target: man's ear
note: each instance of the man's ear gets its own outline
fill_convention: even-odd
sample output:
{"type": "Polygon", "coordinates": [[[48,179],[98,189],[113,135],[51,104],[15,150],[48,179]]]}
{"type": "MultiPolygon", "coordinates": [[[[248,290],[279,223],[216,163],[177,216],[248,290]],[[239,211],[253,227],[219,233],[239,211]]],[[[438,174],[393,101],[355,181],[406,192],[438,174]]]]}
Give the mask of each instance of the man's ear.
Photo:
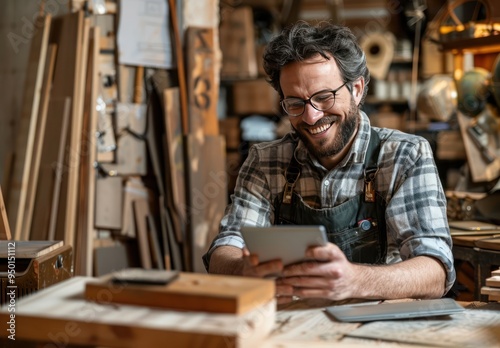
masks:
{"type": "Polygon", "coordinates": [[[361,77],[359,78],[353,82],[352,87],[352,92],[356,105],[360,105],[359,104],[361,101],[363,94],[365,86],[364,79],[365,78],[361,77]]]}

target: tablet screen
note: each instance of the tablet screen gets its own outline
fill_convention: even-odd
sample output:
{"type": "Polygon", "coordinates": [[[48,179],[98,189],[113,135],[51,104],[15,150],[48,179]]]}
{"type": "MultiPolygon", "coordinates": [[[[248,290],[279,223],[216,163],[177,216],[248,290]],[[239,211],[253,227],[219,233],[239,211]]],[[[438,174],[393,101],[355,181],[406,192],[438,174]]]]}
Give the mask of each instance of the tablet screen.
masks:
{"type": "Polygon", "coordinates": [[[327,243],[326,229],[322,226],[300,225],[278,225],[266,227],[257,227],[241,226],[241,233],[248,249],[252,254],[257,254],[259,258],[259,262],[264,262],[276,259],[281,259],[284,265],[290,264],[305,260],[305,251],[309,246],[324,245],[327,243]]]}

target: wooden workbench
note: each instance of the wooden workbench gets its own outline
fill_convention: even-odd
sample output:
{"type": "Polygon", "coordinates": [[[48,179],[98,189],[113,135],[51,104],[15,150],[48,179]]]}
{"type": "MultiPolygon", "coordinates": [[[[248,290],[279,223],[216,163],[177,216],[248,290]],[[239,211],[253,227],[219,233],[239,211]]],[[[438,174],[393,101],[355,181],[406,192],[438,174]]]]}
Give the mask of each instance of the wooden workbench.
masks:
{"type": "Polygon", "coordinates": [[[492,268],[498,268],[500,265],[500,236],[487,236],[481,235],[477,236],[471,235],[469,236],[452,236],[453,244],[453,254],[456,262],[464,261],[470,263],[474,269],[474,299],[477,301],[487,301],[487,296],[481,295],[481,289],[485,284],[485,279],[491,276],[492,268]]]}
{"type": "MultiPolygon", "coordinates": [[[[275,348],[329,347],[333,345],[344,347],[432,347],[438,345],[442,347],[498,347],[500,343],[500,304],[494,302],[478,308],[473,305],[463,313],[443,317],[364,323],[349,323],[339,322],[326,315],[323,309],[333,303],[319,300],[299,301],[277,308],[274,301],[256,310],[240,315],[172,311],[166,309],[106,303],[95,303],[84,300],[84,285],[93,278],[76,277],[20,300],[16,304],[15,330],[17,346],[24,347],[80,346],[95,347],[192,347],[215,348],[242,347],[275,348]],[[45,342],[45,345],[36,345],[32,342],[45,342]]],[[[7,324],[9,314],[6,307],[0,310],[0,326],[7,324]]],[[[2,336],[2,343],[12,343],[2,336]]],[[[5,333],[5,327],[0,328],[5,333]]]]}

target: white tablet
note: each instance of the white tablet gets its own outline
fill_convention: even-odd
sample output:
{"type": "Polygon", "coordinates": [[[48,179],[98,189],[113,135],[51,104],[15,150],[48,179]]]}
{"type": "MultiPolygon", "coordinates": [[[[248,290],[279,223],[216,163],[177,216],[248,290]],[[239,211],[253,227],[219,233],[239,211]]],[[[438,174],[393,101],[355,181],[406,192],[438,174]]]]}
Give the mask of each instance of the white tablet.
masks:
{"type": "Polygon", "coordinates": [[[310,246],[324,245],[328,242],[324,226],[300,225],[276,225],[268,227],[255,227],[241,226],[241,233],[245,242],[246,246],[251,253],[257,254],[259,258],[259,262],[264,262],[276,259],[281,259],[284,265],[288,265],[294,263],[305,260],[305,251],[310,246]]]}
{"type": "Polygon", "coordinates": [[[431,299],[389,303],[373,304],[362,304],[335,306],[326,307],[326,312],[337,320],[345,322],[359,322],[402,319],[448,315],[464,311],[464,308],[451,298],[443,298],[439,299],[431,299]]]}

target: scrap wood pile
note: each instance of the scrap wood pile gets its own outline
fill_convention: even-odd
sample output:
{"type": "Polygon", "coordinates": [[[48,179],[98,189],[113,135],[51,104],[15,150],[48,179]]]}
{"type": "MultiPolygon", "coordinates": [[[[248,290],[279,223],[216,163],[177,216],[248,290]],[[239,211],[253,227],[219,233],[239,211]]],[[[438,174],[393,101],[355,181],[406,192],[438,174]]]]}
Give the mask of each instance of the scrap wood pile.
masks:
{"type": "Polygon", "coordinates": [[[87,9],[75,8],[75,0],[71,13],[54,16],[41,12],[32,38],[15,152],[3,191],[13,240],[62,240],[73,247],[75,275],[99,275],[121,268],[135,266],[146,268],[204,271],[200,259],[217,230],[226,202],[224,139],[219,134],[215,109],[218,88],[215,80],[214,28],[187,28],[184,41],[179,33],[174,1],[169,1],[168,25],[164,30],[171,36],[175,65],[168,70],[144,65],[127,65],[119,61],[115,28],[119,10],[93,14],[87,9]]]}

